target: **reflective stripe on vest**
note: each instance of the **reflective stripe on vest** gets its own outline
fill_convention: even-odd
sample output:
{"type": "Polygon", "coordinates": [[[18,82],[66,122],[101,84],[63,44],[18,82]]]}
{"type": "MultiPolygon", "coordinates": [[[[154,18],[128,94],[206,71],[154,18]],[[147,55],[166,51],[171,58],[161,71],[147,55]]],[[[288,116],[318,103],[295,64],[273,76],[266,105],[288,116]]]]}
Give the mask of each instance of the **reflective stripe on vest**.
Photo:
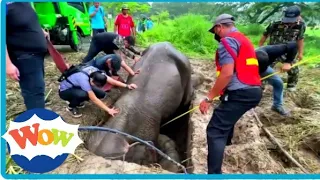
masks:
{"type": "MultiPolygon", "coordinates": [[[[248,58],[250,59],[246,59],[246,65],[249,65],[247,66],[252,65],[258,66],[259,64],[258,65],[258,60],[255,58],[248,58]]],[[[221,71],[219,70],[217,70],[216,73],[216,77],[219,77],[221,71]]]]}

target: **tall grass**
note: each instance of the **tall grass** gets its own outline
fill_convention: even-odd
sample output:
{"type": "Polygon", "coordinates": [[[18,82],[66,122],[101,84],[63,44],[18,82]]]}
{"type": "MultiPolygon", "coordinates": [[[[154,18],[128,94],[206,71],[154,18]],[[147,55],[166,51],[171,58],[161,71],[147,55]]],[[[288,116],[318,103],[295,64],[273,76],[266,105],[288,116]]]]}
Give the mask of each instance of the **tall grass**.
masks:
{"type": "MultiPolygon", "coordinates": [[[[138,39],[138,43],[143,46],[147,46],[153,43],[158,42],[167,41],[171,42],[174,46],[187,55],[197,57],[213,58],[213,54],[217,47],[218,43],[214,39],[212,34],[207,31],[212,27],[212,23],[208,21],[204,17],[200,15],[186,14],[175,19],[166,21],[159,24],[155,24],[154,28],[144,33],[139,35],[138,39]]],[[[314,56],[320,54],[318,48],[320,44],[320,30],[313,30],[307,29],[305,41],[304,56],[309,57],[314,56]]],[[[255,46],[256,48],[260,39],[265,28],[264,26],[257,24],[236,24],[237,28],[243,33],[247,35],[255,46]]],[[[313,62],[318,63],[320,59],[313,62]]]]}
{"type": "Polygon", "coordinates": [[[214,49],[217,47],[217,43],[214,42],[213,35],[208,32],[208,31],[212,25],[209,21],[206,21],[204,17],[197,15],[185,15],[179,17],[174,20],[170,20],[166,21],[161,24],[156,24],[154,28],[142,34],[139,38],[139,42],[143,45],[148,45],[154,43],[154,42],[169,41],[181,51],[190,55],[207,55],[212,54],[214,49]]]}

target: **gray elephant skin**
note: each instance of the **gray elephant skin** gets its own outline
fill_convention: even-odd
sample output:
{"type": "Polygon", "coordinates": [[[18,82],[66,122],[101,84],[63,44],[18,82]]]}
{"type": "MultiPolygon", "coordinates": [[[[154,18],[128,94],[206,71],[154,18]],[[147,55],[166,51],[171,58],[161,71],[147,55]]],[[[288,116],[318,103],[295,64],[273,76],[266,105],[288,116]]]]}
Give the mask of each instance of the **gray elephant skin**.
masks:
{"type": "MultiPolygon", "coordinates": [[[[133,83],[137,84],[138,88],[134,90],[126,90],[119,98],[113,106],[121,110],[115,117],[110,117],[103,126],[119,130],[147,141],[153,141],[157,146],[157,142],[160,131],[160,126],[174,116],[179,109],[188,110],[192,98],[193,90],[191,79],[191,66],[188,58],[178,51],[168,42],[161,42],[151,46],[144,51],[140,61],[134,65],[133,70],[141,69],[140,75],[134,76],[128,76],[127,84],[133,83]]],[[[107,158],[120,156],[128,152],[130,146],[134,141],[123,136],[101,131],[91,132],[85,142],[87,149],[99,156],[107,158]]],[[[175,129],[170,130],[175,132],[175,129]]]]}

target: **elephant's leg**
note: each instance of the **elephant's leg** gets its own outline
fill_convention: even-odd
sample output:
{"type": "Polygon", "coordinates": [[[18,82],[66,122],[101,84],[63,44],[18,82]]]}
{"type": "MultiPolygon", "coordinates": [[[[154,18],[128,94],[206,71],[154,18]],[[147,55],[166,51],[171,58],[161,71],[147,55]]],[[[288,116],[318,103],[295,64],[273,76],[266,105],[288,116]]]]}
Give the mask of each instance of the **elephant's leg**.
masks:
{"type": "MultiPolygon", "coordinates": [[[[180,162],[180,158],[177,150],[176,149],[176,145],[174,141],[168,137],[164,135],[160,134],[158,138],[157,144],[160,150],[169,156],[169,157],[177,162],[180,162]]],[[[158,164],[159,163],[163,169],[168,170],[172,172],[179,172],[179,167],[174,164],[170,161],[165,158],[160,156],[158,164]]]]}
{"type": "Polygon", "coordinates": [[[191,84],[193,88],[197,88],[199,85],[203,84],[203,83],[205,79],[204,75],[199,73],[197,74],[195,74],[191,75],[191,84]]]}

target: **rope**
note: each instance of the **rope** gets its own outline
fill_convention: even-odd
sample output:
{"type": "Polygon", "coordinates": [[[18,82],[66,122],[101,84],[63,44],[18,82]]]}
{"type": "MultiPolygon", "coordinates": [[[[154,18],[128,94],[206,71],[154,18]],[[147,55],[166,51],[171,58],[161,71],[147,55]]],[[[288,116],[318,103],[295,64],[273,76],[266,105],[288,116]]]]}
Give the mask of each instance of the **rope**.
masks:
{"type": "MultiPolygon", "coordinates": [[[[196,106],[190,110],[176,117],[162,125],[161,128],[166,125],[176,120],[185,115],[194,111],[200,107],[200,105],[198,105],[196,106]]],[[[299,62],[295,63],[291,68],[298,66],[307,62],[314,59],[319,58],[320,58],[320,55],[316,56],[315,56],[311,58],[308,58],[299,62]]],[[[279,71],[275,72],[262,78],[261,77],[261,81],[262,81],[273,76],[278,74],[282,72],[283,71],[279,71]]],[[[216,97],[212,100],[218,100],[220,96],[216,97]]]]}
{"type": "Polygon", "coordinates": [[[154,150],[158,152],[159,156],[160,155],[171,162],[179,167],[183,170],[185,174],[188,174],[186,169],[184,166],[177,162],[167,155],[150,143],[132,135],[122,132],[118,130],[105,127],[87,126],[81,126],[83,127],[79,127],[78,130],[83,131],[107,131],[116,134],[122,135],[126,137],[134,140],[146,145],[154,150]]]}
{"type": "MultiPolygon", "coordinates": [[[[298,66],[307,62],[314,59],[319,58],[320,58],[320,55],[304,60],[298,62],[293,65],[292,66],[291,68],[298,66]]],[[[277,74],[279,74],[283,71],[278,71],[276,72],[275,72],[262,78],[261,77],[261,81],[262,81],[277,74]]]]}

